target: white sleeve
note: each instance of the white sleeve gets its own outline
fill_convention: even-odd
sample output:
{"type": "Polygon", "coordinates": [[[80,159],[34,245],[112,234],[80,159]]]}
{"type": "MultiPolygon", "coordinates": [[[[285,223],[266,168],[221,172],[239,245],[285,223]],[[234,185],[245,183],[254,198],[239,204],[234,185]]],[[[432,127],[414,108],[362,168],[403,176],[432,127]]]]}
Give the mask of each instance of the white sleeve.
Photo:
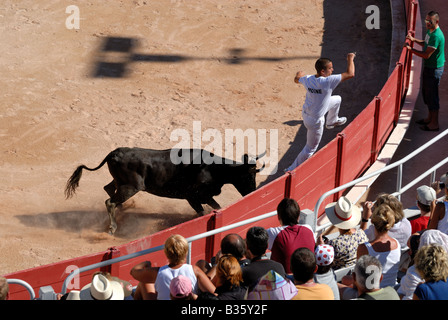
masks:
{"type": "Polygon", "coordinates": [[[342,77],[342,75],[340,74],[335,74],[337,75],[332,75],[328,77],[327,76],[328,81],[329,89],[334,90],[341,81],[342,77]]]}
{"type": "Polygon", "coordinates": [[[411,266],[407,271],[406,275],[401,278],[400,285],[397,291],[398,295],[403,295],[403,300],[412,300],[413,296],[413,294],[418,284],[422,282],[422,280],[419,276],[415,269],[415,266],[411,266]]]}

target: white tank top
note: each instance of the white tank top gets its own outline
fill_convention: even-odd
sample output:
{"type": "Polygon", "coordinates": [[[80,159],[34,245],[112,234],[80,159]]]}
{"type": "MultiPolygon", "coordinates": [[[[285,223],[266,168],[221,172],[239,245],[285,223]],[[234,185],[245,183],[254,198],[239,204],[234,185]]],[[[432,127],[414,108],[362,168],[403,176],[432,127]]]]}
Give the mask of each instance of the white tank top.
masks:
{"type": "Polygon", "coordinates": [[[383,288],[389,286],[394,286],[397,282],[397,273],[398,273],[401,256],[401,247],[398,241],[394,239],[397,244],[397,248],[391,251],[381,252],[377,252],[373,249],[372,245],[368,242],[365,243],[369,253],[369,255],[375,257],[380,261],[383,268],[383,279],[380,284],[380,287],[383,288]]]}
{"type": "Polygon", "coordinates": [[[444,219],[439,220],[437,228],[437,230],[441,231],[443,233],[448,234],[448,202],[446,201],[444,201],[445,209],[445,214],[443,218],[444,219]]]}
{"type": "Polygon", "coordinates": [[[192,265],[188,264],[183,264],[179,269],[173,269],[166,265],[160,268],[155,282],[155,287],[157,294],[157,300],[170,300],[170,283],[172,279],[180,275],[186,276],[191,280],[192,284],[193,292],[197,294],[197,279],[194,272],[192,265]]]}

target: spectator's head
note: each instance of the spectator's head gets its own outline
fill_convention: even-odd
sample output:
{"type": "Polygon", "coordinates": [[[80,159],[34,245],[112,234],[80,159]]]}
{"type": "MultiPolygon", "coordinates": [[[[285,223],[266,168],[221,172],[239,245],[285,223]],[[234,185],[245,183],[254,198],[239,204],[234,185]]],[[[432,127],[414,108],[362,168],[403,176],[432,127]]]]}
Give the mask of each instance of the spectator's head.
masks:
{"type": "Polygon", "coordinates": [[[387,204],[382,204],[378,206],[377,206],[373,212],[371,218],[371,222],[374,226],[378,234],[382,234],[387,232],[392,228],[395,223],[395,219],[394,212],[387,204]]]}
{"type": "Polygon", "coordinates": [[[221,252],[224,254],[230,254],[234,256],[237,260],[240,260],[246,256],[246,244],[243,238],[237,234],[233,233],[229,234],[228,234],[222,239],[221,244],[221,252]]]}
{"type": "Polygon", "coordinates": [[[382,279],[382,266],[380,261],[375,257],[368,255],[362,255],[357,261],[354,270],[353,279],[359,293],[364,292],[368,292],[380,289],[380,283],[382,279]]]}
{"type": "Polygon", "coordinates": [[[224,254],[226,255],[221,256],[217,264],[216,272],[216,276],[218,280],[217,282],[217,286],[220,286],[226,283],[232,286],[239,286],[243,279],[242,276],[242,271],[240,265],[238,261],[234,256],[229,254],[224,254]]]}
{"type": "Polygon", "coordinates": [[[185,263],[188,251],[188,243],[184,237],[180,235],[176,234],[172,235],[166,240],[164,248],[164,252],[170,263],[175,264],[185,263]]]}
{"type": "Polygon", "coordinates": [[[328,272],[331,268],[334,260],[334,247],[328,244],[320,244],[322,245],[317,245],[315,249],[316,263],[318,267],[317,273],[321,274],[324,273],[328,272]]]}
{"type": "Polygon", "coordinates": [[[420,209],[425,213],[430,212],[430,208],[431,204],[435,199],[436,201],[436,194],[435,190],[431,187],[424,185],[417,188],[417,204],[420,209]]]}
{"type": "Polygon", "coordinates": [[[268,239],[269,237],[267,232],[264,228],[255,226],[256,227],[252,227],[247,231],[246,238],[247,249],[249,250],[253,257],[262,256],[266,251],[268,247],[268,239]]]}
{"type": "Polygon", "coordinates": [[[414,261],[415,267],[418,272],[421,276],[426,282],[433,282],[441,280],[446,281],[448,276],[448,260],[447,253],[443,247],[435,244],[429,244],[431,245],[424,246],[420,248],[415,256],[414,261]]]}
{"type": "Polygon", "coordinates": [[[303,247],[295,250],[291,257],[291,269],[293,273],[294,279],[296,283],[300,284],[305,283],[311,279],[313,279],[314,274],[317,269],[316,258],[314,252],[307,248],[303,247]]]}
{"type": "Polygon", "coordinates": [[[298,224],[300,212],[300,208],[296,200],[289,198],[285,198],[278,204],[277,209],[277,213],[278,219],[282,225],[293,226],[297,224],[298,224]]]}
{"type": "Polygon", "coordinates": [[[0,300],[6,300],[9,292],[9,286],[6,278],[0,276],[0,300]]]}
{"type": "Polygon", "coordinates": [[[386,204],[392,209],[394,214],[395,222],[396,223],[402,220],[405,216],[403,206],[401,202],[395,196],[388,194],[384,193],[382,194],[381,194],[377,197],[375,205],[379,206],[382,204],[386,204]]]}

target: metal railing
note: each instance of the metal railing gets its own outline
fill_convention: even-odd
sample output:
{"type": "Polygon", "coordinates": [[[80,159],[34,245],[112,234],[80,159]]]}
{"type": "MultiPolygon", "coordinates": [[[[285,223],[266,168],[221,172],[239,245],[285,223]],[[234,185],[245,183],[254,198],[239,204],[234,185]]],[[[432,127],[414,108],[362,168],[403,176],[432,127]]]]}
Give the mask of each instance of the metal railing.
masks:
{"type": "MultiPolygon", "coordinates": [[[[97,263],[87,266],[76,269],[69,274],[65,280],[62,287],[61,292],[64,295],[67,291],[68,285],[72,280],[75,276],[83,272],[89,271],[97,268],[101,268],[112,264],[131,259],[165,249],[163,244],[159,246],[155,247],[134,253],[119,257],[97,263]]],[[[268,213],[264,214],[242,221],[219,228],[187,238],[186,239],[189,246],[189,250],[187,258],[187,263],[191,263],[191,248],[192,242],[223,232],[242,226],[277,215],[277,211],[273,211],[268,213]]]]}
{"type": "MultiPolygon", "coordinates": [[[[314,209],[314,213],[317,218],[318,211],[325,198],[338,192],[346,189],[368,179],[385,172],[398,167],[397,186],[397,191],[391,194],[400,199],[400,195],[408,190],[426,176],[431,175],[431,182],[434,182],[436,170],[448,162],[448,157],[426,171],[403,187],[402,186],[403,164],[417,155],[444,137],[448,134],[448,129],[447,129],[402,159],[379,170],[373,172],[329,191],[322,195],[317,202],[314,209]]],[[[317,224],[313,227],[316,233],[330,226],[331,222],[318,227],[317,224]]]]}
{"type": "MultiPolygon", "coordinates": [[[[319,199],[315,207],[314,212],[316,217],[320,206],[326,197],[370,178],[399,166],[400,176],[401,180],[402,168],[403,164],[448,134],[448,129],[437,136],[402,159],[386,167],[329,191],[323,194],[319,199]]],[[[66,293],[68,285],[75,276],[83,272],[107,266],[112,264],[131,259],[158,251],[163,250],[164,246],[160,245],[146,250],[104,261],[76,269],[68,275],[63,284],[62,290],[62,294],[66,293]]],[[[210,231],[193,236],[186,239],[189,245],[189,251],[187,259],[187,263],[191,263],[191,250],[192,242],[223,232],[242,226],[261,220],[269,218],[276,215],[277,211],[273,211],[255,217],[232,224],[210,231]]],[[[431,174],[431,179],[434,179],[435,175],[431,173],[448,162],[448,157],[438,164],[429,169],[404,187],[401,187],[401,182],[397,183],[398,191],[392,195],[399,195],[405,192],[427,175],[431,174]]],[[[330,226],[331,224],[320,226],[314,225],[315,233],[330,226]]]]}
{"type": "Polygon", "coordinates": [[[7,283],[10,284],[15,284],[20,285],[26,288],[30,295],[30,300],[34,300],[35,299],[35,295],[33,287],[28,283],[22,280],[18,279],[6,279],[7,283]]]}

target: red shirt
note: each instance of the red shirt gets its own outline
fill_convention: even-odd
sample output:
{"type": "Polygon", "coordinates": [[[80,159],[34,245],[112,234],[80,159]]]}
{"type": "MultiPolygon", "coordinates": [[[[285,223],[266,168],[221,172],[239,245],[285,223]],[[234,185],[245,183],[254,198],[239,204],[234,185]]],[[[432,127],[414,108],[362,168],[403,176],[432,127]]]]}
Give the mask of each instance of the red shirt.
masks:
{"type": "Polygon", "coordinates": [[[272,248],[271,260],[277,261],[282,264],[285,269],[286,273],[292,273],[290,266],[290,260],[293,253],[296,249],[303,247],[307,247],[314,253],[315,241],[313,232],[308,228],[303,226],[297,225],[293,226],[289,226],[282,230],[277,236],[274,241],[272,248]]]}
{"type": "Polygon", "coordinates": [[[412,229],[412,234],[422,230],[427,229],[430,217],[428,216],[420,216],[419,218],[415,219],[414,219],[410,221],[412,229]]]}

